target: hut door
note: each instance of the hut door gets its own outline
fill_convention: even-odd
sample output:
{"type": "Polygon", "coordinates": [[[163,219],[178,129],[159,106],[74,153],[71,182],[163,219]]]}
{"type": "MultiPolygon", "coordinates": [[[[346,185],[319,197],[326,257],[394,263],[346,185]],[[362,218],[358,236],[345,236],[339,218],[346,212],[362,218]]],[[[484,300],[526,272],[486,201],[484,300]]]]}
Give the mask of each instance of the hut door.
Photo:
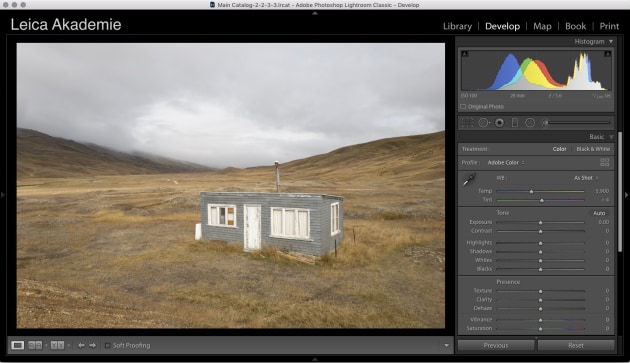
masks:
{"type": "Polygon", "coordinates": [[[244,209],[244,250],[257,250],[261,249],[261,207],[258,205],[246,205],[244,209]]]}

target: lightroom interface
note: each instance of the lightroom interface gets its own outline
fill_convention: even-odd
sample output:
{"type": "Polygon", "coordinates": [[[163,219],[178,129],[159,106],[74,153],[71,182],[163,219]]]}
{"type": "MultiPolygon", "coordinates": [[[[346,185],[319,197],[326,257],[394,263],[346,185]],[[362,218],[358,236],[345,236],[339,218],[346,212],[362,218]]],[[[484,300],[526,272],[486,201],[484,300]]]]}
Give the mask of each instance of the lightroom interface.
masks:
{"type": "Polygon", "coordinates": [[[5,176],[0,195],[5,209],[5,361],[401,361],[626,361],[623,208],[625,201],[623,147],[625,65],[624,46],[629,4],[623,1],[579,2],[531,2],[344,1],[81,1],[25,0],[3,3],[5,71],[5,176]]]}

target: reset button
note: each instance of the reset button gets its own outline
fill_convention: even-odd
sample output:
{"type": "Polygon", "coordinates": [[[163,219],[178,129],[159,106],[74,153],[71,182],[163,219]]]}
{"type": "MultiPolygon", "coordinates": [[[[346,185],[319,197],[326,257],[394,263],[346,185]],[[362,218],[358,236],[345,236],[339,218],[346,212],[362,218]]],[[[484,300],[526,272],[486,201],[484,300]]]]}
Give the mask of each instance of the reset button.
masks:
{"type": "Polygon", "coordinates": [[[587,351],[614,351],[615,347],[615,340],[581,340],[538,340],[538,351],[561,351],[566,353],[575,352],[577,353],[587,351]]]}

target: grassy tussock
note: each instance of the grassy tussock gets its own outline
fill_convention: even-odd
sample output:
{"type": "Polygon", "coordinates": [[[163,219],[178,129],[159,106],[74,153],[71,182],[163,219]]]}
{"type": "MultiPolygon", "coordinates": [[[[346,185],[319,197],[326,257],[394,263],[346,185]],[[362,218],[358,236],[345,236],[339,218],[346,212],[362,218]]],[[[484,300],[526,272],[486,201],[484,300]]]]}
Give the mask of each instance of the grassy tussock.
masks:
{"type": "Polygon", "coordinates": [[[386,221],[391,220],[397,220],[409,218],[406,214],[398,212],[390,211],[386,211],[388,212],[384,212],[380,213],[379,217],[386,221]]]}
{"type": "Polygon", "coordinates": [[[242,246],[238,243],[229,243],[225,241],[186,241],[187,250],[193,253],[205,252],[216,253],[228,253],[226,254],[242,253],[242,246]]]}

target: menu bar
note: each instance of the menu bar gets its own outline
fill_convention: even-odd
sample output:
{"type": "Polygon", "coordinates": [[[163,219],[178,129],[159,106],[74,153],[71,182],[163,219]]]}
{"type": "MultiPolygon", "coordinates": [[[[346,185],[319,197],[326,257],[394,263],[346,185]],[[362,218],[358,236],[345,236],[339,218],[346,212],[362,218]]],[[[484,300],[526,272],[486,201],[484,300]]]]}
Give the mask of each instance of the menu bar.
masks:
{"type": "Polygon", "coordinates": [[[626,0],[604,0],[595,2],[583,0],[557,0],[552,2],[547,0],[508,1],[500,0],[484,0],[480,1],[458,0],[343,0],[336,1],[324,0],[214,0],[97,0],[90,1],[77,0],[3,0],[0,10],[54,9],[198,9],[221,10],[249,10],[253,9],[286,10],[306,9],[319,10],[440,10],[550,10],[585,10],[630,9],[630,2],[626,0]]]}

